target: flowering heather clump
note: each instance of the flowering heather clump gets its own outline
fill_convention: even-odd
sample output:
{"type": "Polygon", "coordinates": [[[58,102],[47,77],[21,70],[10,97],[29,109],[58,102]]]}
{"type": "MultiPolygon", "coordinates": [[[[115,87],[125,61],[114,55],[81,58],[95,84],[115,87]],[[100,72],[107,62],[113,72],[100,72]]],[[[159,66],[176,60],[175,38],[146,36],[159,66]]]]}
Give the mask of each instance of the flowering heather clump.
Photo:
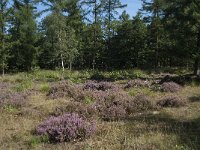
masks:
{"type": "Polygon", "coordinates": [[[96,91],[94,90],[102,91],[113,90],[117,90],[118,88],[118,86],[110,82],[98,82],[100,83],[93,81],[90,80],[88,81],[83,85],[83,89],[86,90],[96,91]]]}
{"type": "Polygon", "coordinates": [[[123,119],[125,118],[127,113],[126,112],[125,108],[124,107],[119,105],[120,106],[114,105],[112,106],[111,106],[108,108],[103,108],[102,113],[101,115],[104,120],[118,120],[123,119]]]}
{"type": "Polygon", "coordinates": [[[125,93],[119,92],[121,93],[105,92],[101,92],[101,96],[99,96],[96,102],[93,106],[95,108],[96,108],[102,118],[106,120],[117,120],[125,118],[126,116],[127,100],[128,102],[131,98],[130,96],[125,93]]]}
{"type": "Polygon", "coordinates": [[[137,95],[133,100],[129,101],[127,108],[128,113],[132,113],[136,112],[141,111],[152,109],[154,108],[152,103],[149,97],[145,95],[141,94],[139,95],[137,95]]]}
{"type": "Polygon", "coordinates": [[[85,93],[77,86],[73,85],[68,82],[61,82],[57,84],[50,88],[50,89],[47,95],[50,98],[55,99],[69,97],[74,99],[78,101],[80,101],[84,99],[85,95],[85,93]]]}
{"type": "Polygon", "coordinates": [[[174,93],[180,91],[181,90],[181,86],[174,82],[166,82],[161,85],[161,90],[164,92],[170,92],[174,93]]]}
{"type": "Polygon", "coordinates": [[[180,97],[174,96],[170,96],[168,97],[167,97],[157,102],[157,105],[163,107],[178,107],[186,105],[185,104],[185,103],[180,97]]]}
{"type": "Polygon", "coordinates": [[[3,90],[4,90],[10,87],[10,85],[8,83],[0,82],[0,91],[3,90]]]}
{"type": "Polygon", "coordinates": [[[97,112],[95,108],[90,105],[88,105],[78,102],[72,102],[74,103],[70,103],[66,106],[57,107],[54,114],[55,115],[57,116],[65,114],[66,112],[69,113],[74,113],[79,114],[81,117],[86,118],[84,117],[88,118],[92,118],[97,117],[97,112]]]}
{"type": "Polygon", "coordinates": [[[135,97],[135,98],[129,95],[126,92],[122,91],[116,92],[108,91],[106,92],[100,91],[96,92],[94,92],[93,95],[96,100],[95,104],[93,105],[97,110],[102,118],[108,120],[117,120],[125,118],[127,114],[128,115],[134,113],[140,112],[141,111],[154,109],[154,107],[149,97],[148,97],[144,95],[139,95],[135,97]]]}
{"type": "Polygon", "coordinates": [[[89,80],[85,82],[83,86],[83,89],[86,90],[97,90],[98,88],[98,83],[95,81],[89,80]]]}
{"type": "Polygon", "coordinates": [[[136,80],[132,80],[127,83],[124,88],[127,89],[125,88],[139,87],[150,87],[150,85],[149,81],[145,81],[140,79],[134,79],[136,80]]]}
{"type": "Polygon", "coordinates": [[[0,93],[0,106],[10,105],[14,107],[19,107],[23,106],[26,100],[27,96],[27,94],[23,93],[0,93]]]}
{"type": "Polygon", "coordinates": [[[37,127],[36,132],[39,135],[47,135],[50,141],[53,142],[67,142],[75,140],[82,140],[91,136],[95,133],[96,129],[96,124],[93,122],[89,122],[85,120],[77,114],[73,113],[71,114],[65,114],[61,116],[55,117],[51,117],[45,121],[43,122],[37,127]]]}
{"type": "Polygon", "coordinates": [[[0,93],[0,102],[4,101],[5,100],[10,98],[10,93],[0,93]]]}

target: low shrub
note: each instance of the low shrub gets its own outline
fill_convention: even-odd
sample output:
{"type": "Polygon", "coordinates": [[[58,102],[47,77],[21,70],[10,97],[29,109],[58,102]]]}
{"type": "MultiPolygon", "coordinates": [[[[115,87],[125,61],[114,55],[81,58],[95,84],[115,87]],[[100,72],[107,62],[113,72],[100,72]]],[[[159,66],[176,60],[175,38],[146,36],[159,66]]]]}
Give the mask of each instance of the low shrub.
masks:
{"type": "Polygon", "coordinates": [[[64,81],[65,82],[60,82],[51,87],[47,95],[49,98],[53,99],[64,98],[68,97],[72,98],[77,101],[81,101],[84,100],[85,96],[85,94],[81,88],[72,84],[68,82],[64,81]]]}
{"type": "Polygon", "coordinates": [[[161,87],[161,91],[166,92],[170,92],[174,93],[180,91],[181,90],[181,86],[174,82],[166,82],[162,84],[161,87]]]}
{"type": "Polygon", "coordinates": [[[25,93],[1,93],[0,96],[0,106],[7,106],[18,107],[22,107],[25,103],[27,98],[27,94],[25,93]]]}
{"type": "Polygon", "coordinates": [[[163,107],[180,107],[185,105],[185,104],[184,100],[179,97],[175,96],[168,96],[170,97],[166,97],[162,99],[157,102],[157,105],[163,107]]]}
{"type": "Polygon", "coordinates": [[[73,102],[71,103],[70,103],[65,106],[61,106],[56,108],[54,114],[52,115],[58,116],[62,115],[66,113],[75,113],[84,118],[96,118],[98,116],[98,112],[96,110],[93,106],[84,104],[79,102],[73,102]]]}
{"type": "Polygon", "coordinates": [[[123,106],[119,105],[120,106],[114,105],[112,106],[111,106],[107,108],[103,108],[101,114],[102,119],[105,120],[109,120],[107,121],[111,120],[113,121],[116,120],[120,120],[125,118],[127,114],[126,110],[123,106]]]}
{"type": "Polygon", "coordinates": [[[150,97],[147,96],[143,94],[140,94],[138,95],[132,100],[128,102],[127,107],[127,112],[131,114],[137,112],[151,110],[155,108],[152,102],[151,101],[150,97]]]}
{"type": "Polygon", "coordinates": [[[153,105],[148,97],[143,95],[140,95],[136,97],[135,98],[130,96],[126,93],[121,91],[121,92],[116,93],[108,92],[101,92],[96,95],[96,99],[97,98],[95,105],[94,103],[94,107],[98,110],[101,117],[106,120],[115,120],[124,119],[128,115],[142,111],[152,109],[154,108],[153,105]]]}
{"type": "Polygon", "coordinates": [[[4,90],[10,87],[10,84],[4,82],[0,82],[0,91],[3,90],[4,90]]]}
{"type": "Polygon", "coordinates": [[[126,114],[126,102],[130,97],[125,93],[121,92],[117,93],[110,91],[105,92],[101,91],[96,91],[98,92],[94,92],[93,95],[96,100],[96,101],[93,105],[93,106],[99,113],[99,115],[102,119],[107,120],[119,120],[125,118],[126,114]]]}
{"type": "Polygon", "coordinates": [[[90,80],[86,81],[83,85],[83,90],[97,90],[98,88],[98,83],[95,81],[90,80]]]}
{"type": "Polygon", "coordinates": [[[50,142],[67,142],[77,140],[83,140],[91,136],[95,133],[96,129],[96,124],[93,122],[89,122],[85,120],[77,114],[73,113],[71,114],[65,114],[61,116],[55,117],[51,117],[45,121],[40,124],[36,129],[36,133],[39,135],[47,135],[49,139],[50,142]]]}
{"type": "Polygon", "coordinates": [[[150,82],[149,81],[145,81],[140,79],[134,79],[136,80],[131,80],[126,84],[124,88],[127,89],[127,88],[138,87],[150,87],[150,82]]]}
{"type": "Polygon", "coordinates": [[[92,76],[91,74],[90,80],[103,81],[107,81],[109,79],[107,78],[102,74],[98,72],[94,73],[92,76]]]}
{"type": "Polygon", "coordinates": [[[93,91],[95,90],[102,91],[106,91],[111,89],[113,90],[117,90],[119,88],[116,84],[109,82],[99,82],[88,80],[90,81],[85,82],[83,86],[83,90],[89,90],[93,91]]]}

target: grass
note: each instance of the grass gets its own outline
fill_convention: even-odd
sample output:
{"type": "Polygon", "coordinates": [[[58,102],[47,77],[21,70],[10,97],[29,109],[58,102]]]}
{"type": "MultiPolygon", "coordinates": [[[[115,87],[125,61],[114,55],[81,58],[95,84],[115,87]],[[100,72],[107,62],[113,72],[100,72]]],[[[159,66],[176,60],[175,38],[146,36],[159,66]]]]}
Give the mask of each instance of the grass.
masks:
{"type": "MultiPolygon", "coordinates": [[[[179,92],[175,94],[188,101],[186,106],[178,108],[164,108],[155,112],[145,112],[138,114],[131,115],[127,120],[109,122],[98,120],[98,132],[92,137],[83,141],[77,142],[50,144],[47,137],[39,137],[34,134],[36,126],[42,121],[54,113],[57,108],[67,105],[72,101],[69,99],[65,99],[53,100],[47,99],[46,94],[53,83],[61,80],[61,73],[58,71],[39,71],[32,73],[22,73],[11,75],[7,75],[3,78],[0,78],[0,82],[5,82],[13,84],[6,90],[23,91],[31,91],[24,107],[16,109],[9,106],[0,107],[0,149],[9,149],[13,150],[24,149],[52,150],[57,149],[66,149],[73,150],[77,149],[90,150],[142,150],[146,149],[151,150],[200,150],[200,101],[199,97],[200,91],[200,87],[195,85],[187,85],[179,92]]],[[[132,88],[127,91],[130,95],[134,96],[140,93],[150,96],[154,102],[163,97],[170,95],[172,93],[164,93],[146,88],[132,88]]],[[[68,79],[76,83],[82,83],[95,73],[91,71],[75,71],[71,73],[66,71],[64,75],[64,79],[68,79]]],[[[127,79],[135,77],[134,71],[127,71],[123,73],[117,71],[111,73],[108,72],[102,73],[107,79],[110,78],[117,81],[116,83],[125,84],[127,79]]],[[[84,103],[93,103],[93,100],[86,98],[84,103]]],[[[141,71],[143,73],[136,73],[138,76],[149,75],[141,71]]]]}

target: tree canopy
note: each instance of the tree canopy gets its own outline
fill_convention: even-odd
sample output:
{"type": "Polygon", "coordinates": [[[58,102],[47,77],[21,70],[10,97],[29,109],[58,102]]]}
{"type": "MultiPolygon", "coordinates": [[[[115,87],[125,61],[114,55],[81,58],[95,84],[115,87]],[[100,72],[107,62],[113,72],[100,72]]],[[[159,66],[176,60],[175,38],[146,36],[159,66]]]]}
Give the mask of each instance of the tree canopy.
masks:
{"type": "Polygon", "coordinates": [[[186,67],[192,69],[195,75],[199,74],[200,54],[200,3],[196,0],[142,0],[142,7],[135,16],[131,17],[125,10],[120,15],[118,9],[124,9],[127,5],[118,0],[30,0],[14,0],[10,4],[8,0],[1,0],[0,5],[0,67],[3,75],[5,71],[9,72],[16,71],[29,71],[37,67],[44,69],[67,68],[71,70],[72,68],[81,69],[121,69],[140,68],[145,69],[149,68],[174,67],[186,67]],[[46,15],[42,19],[40,14],[46,15]],[[42,5],[44,9],[39,11],[42,5]]]}

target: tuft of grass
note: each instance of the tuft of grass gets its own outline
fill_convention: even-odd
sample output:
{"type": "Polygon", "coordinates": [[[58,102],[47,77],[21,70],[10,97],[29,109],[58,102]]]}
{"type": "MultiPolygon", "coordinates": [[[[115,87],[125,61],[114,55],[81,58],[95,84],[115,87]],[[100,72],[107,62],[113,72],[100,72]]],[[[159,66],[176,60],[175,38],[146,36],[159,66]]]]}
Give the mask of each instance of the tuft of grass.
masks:
{"type": "Polygon", "coordinates": [[[89,105],[94,103],[95,101],[93,98],[89,96],[85,96],[84,98],[84,102],[85,104],[89,104],[89,105]]]}
{"type": "Polygon", "coordinates": [[[5,105],[3,106],[3,110],[4,110],[9,113],[14,113],[18,111],[18,109],[17,108],[13,106],[8,104],[9,105],[5,105]]]}
{"type": "Polygon", "coordinates": [[[138,95],[139,94],[143,94],[151,97],[155,97],[158,93],[159,92],[156,92],[146,87],[139,87],[137,88],[132,88],[129,90],[128,91],[129,95],[134,96],[138,95]]]}
{"type": "Polygon", "coordinates": [[[40,91],[43,93],[45,93],[49,91],[50,89],[50,85],[48,83],[44,83],[40,85],[40,91]]]}
{"type": "Polygon", "coordinates": [[[28,146],[29,144],[30,148],[36,148],[37,146],[38,145],[42,143],[48,143],[49,141],[49,140],[48,136],[42,135],[44,136],[33,136],[28,142],[28,146]]]}
{"type": "Polygon", "coordinates": [[[12,87],[13,91],[18,92],[22,92],[30,90],[32,87],[32,81],[26,80],[23,81],[19,83],[16,83],[15,86],[12,87]]]}

